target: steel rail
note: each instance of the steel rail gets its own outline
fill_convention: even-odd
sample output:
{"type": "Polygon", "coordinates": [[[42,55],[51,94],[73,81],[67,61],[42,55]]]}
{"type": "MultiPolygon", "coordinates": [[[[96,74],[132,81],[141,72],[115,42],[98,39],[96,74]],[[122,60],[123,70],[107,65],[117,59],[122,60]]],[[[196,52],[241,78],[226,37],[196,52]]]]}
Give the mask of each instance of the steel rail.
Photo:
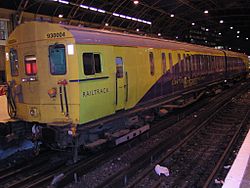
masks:
{"type": "Polygon", "coordinates": [[[208,178],[203,187],[205,188],[209,187],[209,186],[212,181],[212,180],[222,165],[225,160],[226,156],[228,155],[230,150],[232,149],[234,144],[239,137],[240,135],[241,130],[242,130],[244,125],[248,119],[249,114],[250,116],[250,111],[249,109],[245,116],[240,125],[235,133],[235,134],[228,145],[223,154],[220,158],[216,165],[214,169],[208,178]]]}
{"type": "MultiPolygon", "coordinates": [[[[127,185],[128,177],[143,166],[146,165],[147,161],[150,163],[152,158],[153,158],[159,154],[161,150],[165,149],[166,151],[166,143],[165,143],[156,148],[152,151],[143,156],[136,160],[132,163],[126,168],[115,174],[106,180],[98,186],[98,188],[105,187],[111,187],[116,186],[120,183],[118,182],[123,182],[123,184],[127,185]]],[[[170,142],[169,140],[166,142],[174,144],[172,143],[179,143],[179,144],[169,150],[169,154],[168,156],[175,151],[182,145],[186,142],[185,141],[192,137],[194,133],[198,132],[206,123],[214,117],[214,115],[226,105],[232,101],[227,101],[223,106],[218,108],[215,110],[217,108],[214,108],[210,109],[210,113],[211,115],[202,123],[193,128],[192,130],[187,133],[187,135],[184,141],[181,137],[181,134],[183,137],[183,131],[177,134],[178,136],[172,140],[170,142]]],[[[148,171],[152,171],[155,165],[154,165],[143,175],[141,176],[146,176],[148,171]]],[[[136,187],[137,182],[139,181],[135,181],[132,186],[128,186],[131,187],[136,187]]],[[[219,106],[223,103],[216,103],[218,104],[214,106],[219,106]]],[[[232,95],[228,95],[228,99],[229,99],[233,96],[232,95]]],[[[237,92],[233,91],[234,95],[236,95],[238,91],[237,92]]],[[[160,164],[161,161],[156,162],[160,164]]],[[[225,99],[224,102],[226,101],[225,99]]]]}

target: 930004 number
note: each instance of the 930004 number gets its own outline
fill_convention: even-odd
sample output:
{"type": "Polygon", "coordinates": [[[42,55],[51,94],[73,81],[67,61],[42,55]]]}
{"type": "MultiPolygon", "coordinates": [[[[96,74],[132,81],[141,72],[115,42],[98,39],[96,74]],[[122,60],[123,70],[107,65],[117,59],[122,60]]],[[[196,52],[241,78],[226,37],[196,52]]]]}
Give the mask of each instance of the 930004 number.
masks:
{"type": "Polygon", "coordinates": [[[47,34],[47,38],[58,38],[65,37],[65,32],[58,32],[56,33],[49,33],[47,34]]]}

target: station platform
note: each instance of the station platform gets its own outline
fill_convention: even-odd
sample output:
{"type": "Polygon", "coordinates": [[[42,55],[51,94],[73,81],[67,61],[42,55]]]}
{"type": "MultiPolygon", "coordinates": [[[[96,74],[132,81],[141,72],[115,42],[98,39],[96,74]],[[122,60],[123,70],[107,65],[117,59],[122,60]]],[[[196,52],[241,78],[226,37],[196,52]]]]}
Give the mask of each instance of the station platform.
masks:
{"type": "Polygon", "coordinates": [[[9,120],[10,118],[7,111],[7,99],[5,95],[1,95],[3,96],[0,96],[0,122],[5,122],[9,120]]]}
{"type": "Polygon", "coordinates": [[[244,141],[236,158],[229,172],[226,177],[225,181],[222,187],[225,188],[250,188],[250,129],[244,141]]]}

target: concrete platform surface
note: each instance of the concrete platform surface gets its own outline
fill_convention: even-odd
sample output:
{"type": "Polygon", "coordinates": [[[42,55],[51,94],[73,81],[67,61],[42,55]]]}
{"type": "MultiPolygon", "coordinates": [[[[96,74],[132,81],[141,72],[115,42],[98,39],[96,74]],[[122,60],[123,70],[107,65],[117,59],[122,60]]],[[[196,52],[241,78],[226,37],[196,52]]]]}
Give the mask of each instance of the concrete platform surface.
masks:
{"type": "Polygon", "coordinates": [[[7,100],[6,95],[2,95],[1,97],[0,95],[0,122],[4,122],[10,119],[10,118],[7,111],[7,100]]]}
{"type": "Polygon", "coordinates": [[[223,187],[224,188],[250,188],[250,131],[249,131],[234,162],[229,172],[226,177],[223,187]]]}

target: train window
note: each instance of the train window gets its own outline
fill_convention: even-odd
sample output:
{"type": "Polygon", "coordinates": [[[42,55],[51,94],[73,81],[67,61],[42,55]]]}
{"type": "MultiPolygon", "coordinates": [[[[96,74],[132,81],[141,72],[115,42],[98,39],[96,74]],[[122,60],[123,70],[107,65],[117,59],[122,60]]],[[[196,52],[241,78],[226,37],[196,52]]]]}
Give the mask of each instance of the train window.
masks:
{"type": "Polygon", "coordinates": [[[183,54],[183,71],[186,72],[187,71],[187,67],[186,54],[183,54]]]}
{"type": "Polygon", "coordinates": [[[123,78],[123,61],[121,57],[116,57],[116,74],[117,78],[123,78]]]}
{"type": "Polygon", "coordinates": [[[100,54],[88,53],[83,53],[83,55],[82,59],[83,57],[84,73],[86,75],[94,75],[96,73],[101,73],[102,69],[101,71],[101,61],[100,54]]]}
{"type": "Polygon", "coordinates": [[[215,70],[215,57],[213,56],[211,56],[211,64],[212,70],[215,70]]]}
{"type": "Polygon", "coordinates": [[[186,61],[187,67],[186,67],[189,74],[191,70],[191,68],[190,55],[188,53],[187,56],[186,61]]]}
{"type": "Polygon", "coordinates": [[[164,75],[166,72],[166,57],[165,53],[162,53],[162,69],[164,75]]]}
{"type": "Polygon", "coordinates": [[[18,64],[18,58],[17,51],[15,49],[11,48],[10,51],[10,58],[9,56],[10,60],[10,64],[11,74],[13,76],[17,76],[19,75],[18,64]]]}
{"type": "Polygon", "coordinates": [[[191,60],[192,70],[195,71],[196,71],[196,60],[194,55],[191,55],[191,60]]]}
{"type": "Polygon", "coordinates": [[[56,44],[54,45],[50,45],[49,48],[49,55],[50,67],[50,71],[52,75],[62,75],[66,74],[66,60],[65,49],[65,45],[63,44],[56,44]]]}
{"type": "Polygon", "coordinates": [[[195,55],[195,57],[196,61],[195,59],[196,64],[196,68],[197,74],[200,69],[200,60],[199,55],[195,55]]]}
{"type": "Polygon", "coordinates": [[[183,72],[182,71],[182,67],[181,58],[181,54],[178,53],[178,59],[179,73],[183,72]]]}
{"type": "Polygon", "coordinates": [[[26,75],[35,75],[37,74],[37,70],[36,57],[34,56],[25,56],[24,63],[25,61],[25,69],[26,75]]]}
{"type": "Polygon", "coordinates": [[[153,76],[155,72],[154,61],[154,57],[153,52],[150,52],[149,54],[150,68],[150,74],[153,76]]]}
{"type": "Polygon", "coordinates": [[[172,68],[173,70],[173,65],[172,54],[170,53],[168,54],[169,58],[169,64],[171,74],[173,72],[172,68]]]}
{"type": "Polygon", "coordinates": [[[95,73],[101,73],[102,72],[101,67],[101,63],[100,54],[94,54],[95,69],[95,73]]]}

